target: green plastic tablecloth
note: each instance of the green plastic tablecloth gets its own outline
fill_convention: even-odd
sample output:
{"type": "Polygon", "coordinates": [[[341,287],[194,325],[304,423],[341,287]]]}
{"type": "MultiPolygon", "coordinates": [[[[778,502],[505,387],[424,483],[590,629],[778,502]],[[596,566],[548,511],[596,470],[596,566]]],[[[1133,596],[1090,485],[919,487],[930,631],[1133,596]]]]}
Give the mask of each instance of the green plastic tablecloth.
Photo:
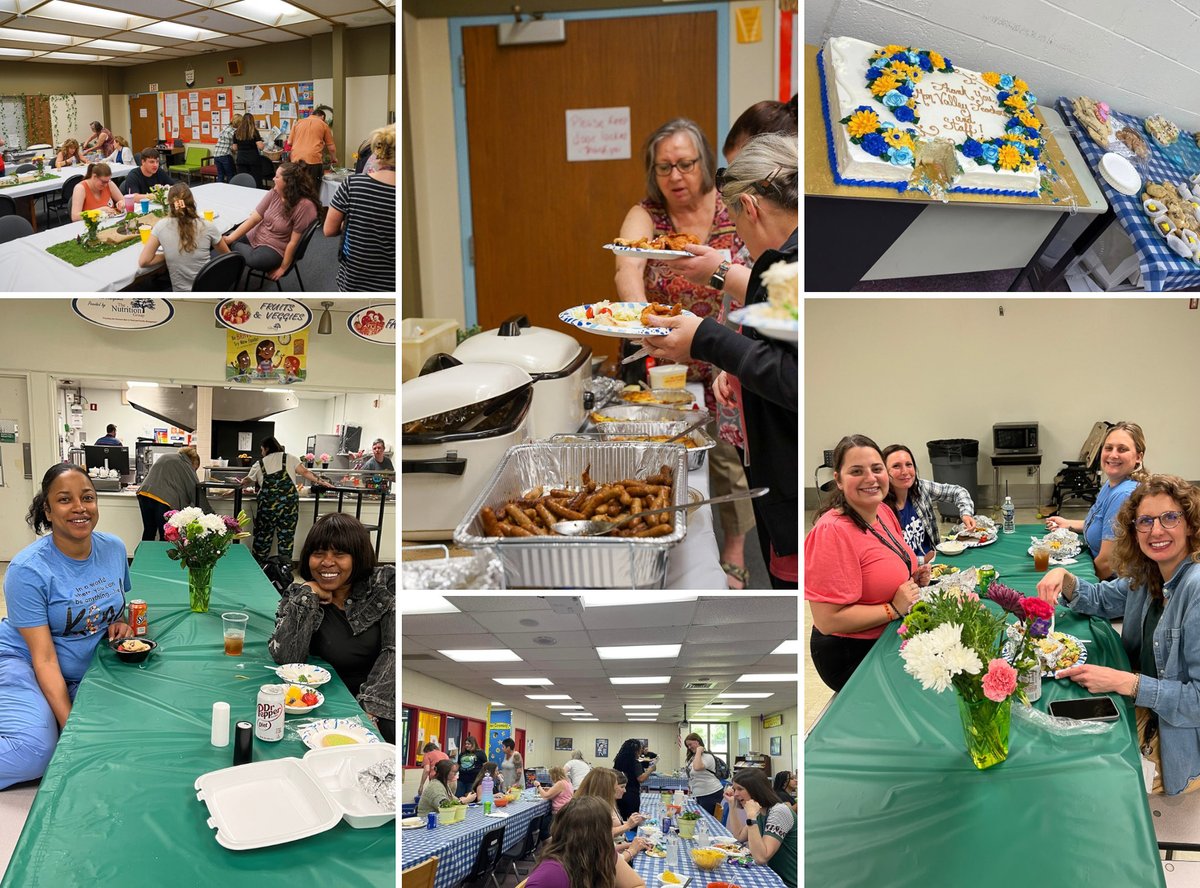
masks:
{"type": "MultiPolygon", "coordinates": [[[[230,704],[232,721],[253,719],[259,687],[275,677],[263,667],[274,665],[266,649],[279,597],[243,546],[233,546],[215,568],[210,612],[194,615],[188,608],[187,573],[167,557],[167,543],[141,542],[131,568],[132,597],[148,601],[149,636],[160,645],[142,665],[124,664],[102,644],[81,684],[70,717],[40,787],[2,883],[5,888],[94,884],[209,886],[394,886],[396,882],[395,823],[372,829],[354,829],[342,821],[328,831],[297,842],[249,851],[230,851],[217,844],[206,804],[196,799],[193,783],[200,774],[232,766],[232,742],[222,749],[210,745],[211,706],[220,699],[230,704]],[[224,656],[220,613],[237,609],[250,615],[243,657],[224,656]]],[[[321,689],[326,702],[309,717],[348,717],[363,714],[337,675],[321,689]]],[[[304,755],[308,748],[286,735],[279,743],[254,742],[254,761],[304,755]]]]}
{"type": "MultiPolygon", "coordinates": [[[[1107,734],[1059,737],[1013,716],[1008,760],[985,771],[976,770],[966,752],[954,692],[926,692],[903,668],[894,621],[811,732],[805,744],[805,884],[847,886],[1012,888],[1017,885],[1102,885],[1106,888],[1150,888],[1165,885],[1140,771],[1133,708],[1124,697],[1112,695],[1122,717],[1107,734]]],[[[1001,582],[1033,595],[1038,577],[1027,550],[1030,536],[1045,533],[1039,525],[1023,525],[996,543],[944,560],[962,568],[990,562],[999,570],[1001,582]]],[[[1119,638],[1105,620],[1081,617],[1059,606],[1055,628],[1088,641],[1088,662],[1128,670],[1128,660],[1119,638]]],[[[1055,699],[1088,696],[1088,692],[1066,679],[1043,681],[1039,710],[1055,699]]],[[[1095,577],[1086,553],[1069,570],[1091,580],[1095,577]]]]}

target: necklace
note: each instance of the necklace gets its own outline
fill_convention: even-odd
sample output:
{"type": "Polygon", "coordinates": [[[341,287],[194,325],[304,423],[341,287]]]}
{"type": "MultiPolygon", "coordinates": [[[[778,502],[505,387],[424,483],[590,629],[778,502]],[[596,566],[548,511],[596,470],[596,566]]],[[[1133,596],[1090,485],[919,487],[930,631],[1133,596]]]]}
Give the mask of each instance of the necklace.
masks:
{"type": "Polygon", "coordinates": [[[891,533],[889,528],[880,521],[877,520],[887,536],[887,541],[875,529],[874,524],[868,526],[868,530],[883,544],[891,551],[899,557],[905,565],[907,569],[911,570],[912,566],[911,561],[903,546],[891,533]]]}

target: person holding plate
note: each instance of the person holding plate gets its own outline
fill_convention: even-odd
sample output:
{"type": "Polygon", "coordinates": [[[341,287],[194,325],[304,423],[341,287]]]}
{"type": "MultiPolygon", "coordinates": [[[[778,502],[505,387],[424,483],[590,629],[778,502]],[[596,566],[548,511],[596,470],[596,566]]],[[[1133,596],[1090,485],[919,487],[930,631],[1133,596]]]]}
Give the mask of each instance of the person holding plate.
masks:
{"type": "Polygon", "coordinates": [[[285,591],[277,610],[275,628],[267,646],[276,663],[304,663],[312,653],[330,664],[386,742],[394,743],[396,698],[395,565],[377,565],[369,534],[354,516],[334,512],[321,517],[312,526],[301,550],[299,572],[305,583],[295,583],[285,591]]]}
{"type": "Polygon", "coordinates": [[[72,710],[74,697],[101,641],[129,638],[135,633],[123,618],[126,594],[132,588],[123,540],[95,530],[99,517],[98,496],[85,468],[68,462],[53,465],[44,475],[26,517],[35,534],[51,531],[16,553],[3,579],[7,616],[0,624],[0,788],[42,777],[72,710]]]}
{"type": "MultiPolygon", "coordinates": [[[[768,495],[752,499],[760,543],[774,588],[796,588],[798,577],[798,465],[795,459],[781,459],[780,453],[798,453],[798,363],[796,343],[765,337],[758,329],[744,324],[738,333],[708,317],[652,317],[652,324],[670,328],[670,334],[645,338],[652,355],[679,361],[695,356],[722,370],[713,381],[713,390],[723,405],[740,408],[746,435],[746,468],[751,487],[769,487],[768,495]]],[[[750,140],[727,170],[718,171],[717,179],[740,236],[755,260],[748,286],[748,305],[768,300],[763,275],[775,264],[798,262],[798,152],[795,137],[766,133],[750,140]]]]}
{"type": "Polygon", "coordinates": [[[926,563],[931,562],[936,554],[936,547],[940,540],[937,518],[933,508],[934,501],[954,504],[960,513],[962,524],[967,531],[975,531],[974,506],[968,491],[959,485],[928,481],[918,477],[915,460],[911,450],[904,444],[892,444],[881,451],[889,476],[889,489],[884,501],[898,517],[907,545],[926,563]]]}
{"type": "Polygon", "coordinates": [[[1122,421],[1113,425],[1106,435],[1101,452],[1101,467],[1109,482],[1102,487],[1084,520],[1070,520],[1054,515],[1046,520],[1046,528],[1051,531],[1062,527],[1082,535],[1092,556],[1097,577],[1107,579],[1113,576],[1112,552],[1116,534],[1116,518],[1122,506],[1140,482],[1149,476],[1143,464],[1146,447],[1145,433],[1138,424],[1122,421]]]}
{"type": "MultiPolygon", "coordinates": [[[[680,117],[661,126],[647,138],[641,153],[646,177],[646,198],[629,210],[619,230],[621,239],[635,240],[674,233],[690,234],[734,264],[739,262],[744,246],[715,183],[716,157],[705,134],[694,121],[680,117]]],[[[741,307],[739,301],[724,310],[722,288],[713,276],[698,285],[670,272],[670,261],[649,260],[630,253],[615,253],[617,293],[622,301],[680,304],[699,318],[722,316],[722,312],[741,307]]],[[[749,489],[745,473],[735,449],[746,443],[736,412],[721,404],[711,388],[716,371],[707,361],[685,357],[675,362],[688,364],[688,380],[704,383],[705,407],[714,420],[707,429],[718,443],[709,456],[711,490],[713,497],[749,489]]],[[[754,508],[746,499],[717,506],[724,535],[720,561],[732,588],[743,588],[750,577],[745,569],[744,538],[755,526],[754,508]]]]}
{"type": "Polygon", "coordinates": [[[1127,671],[1090,664],[1059,670],[1056,677],[1072,679],[1093,694],[1117,692],[1135,703],[1139,744],[1158,769],[1150,792],[1177,795],[1200,788],[1200,627],[1200,608],[1193,606],[1200,596],[1200,489],[1176,475],[1155,474],[1143,481],[1124,503],[1116,517],[1116,535],[1111,549],[1116,578],[1091,584],[1060,567],[1047,572],[1036,587],[1041,600],[1067,606],[1077,613],[1109,619],[1122,618],[1122,641],[1134,670],[1127,671]]]}

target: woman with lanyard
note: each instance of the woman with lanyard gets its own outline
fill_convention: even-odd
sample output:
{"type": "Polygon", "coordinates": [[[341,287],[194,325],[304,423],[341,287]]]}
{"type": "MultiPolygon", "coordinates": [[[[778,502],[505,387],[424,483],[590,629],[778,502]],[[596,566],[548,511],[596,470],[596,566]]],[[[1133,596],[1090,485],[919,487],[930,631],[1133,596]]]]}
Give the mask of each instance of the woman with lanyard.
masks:
{"type": "Polygon", "coordinates": [[[844,436],[833,452],[836,488],[829,505],[818,512],[817,520],[804,541],[805,565],[805,595],[814,618],[810,644],[813,662],[822,680],[835,691],[840,691],[889,623],[907,614],[929,578],[929,566],[923,566],[906,543],[896,515],[890,508],[881,508],[889,488],[887,470],[879,447],[865,435],[844,436]]]}
{"type": "Polygon", "coordinates": [[[243,486],[259,485],[252,549],[253,557],[262,564],[269,557],[273,538],[278,534],[278,555],[291,562],[294,540],[298,517],[298,494],[293,477],[299,475],[314,484],[322,482],[303,465],[297,457],[287,454],[278,440],[270,435],[260,444],[261,458],[252,468],[243,482],[243,486]]]}

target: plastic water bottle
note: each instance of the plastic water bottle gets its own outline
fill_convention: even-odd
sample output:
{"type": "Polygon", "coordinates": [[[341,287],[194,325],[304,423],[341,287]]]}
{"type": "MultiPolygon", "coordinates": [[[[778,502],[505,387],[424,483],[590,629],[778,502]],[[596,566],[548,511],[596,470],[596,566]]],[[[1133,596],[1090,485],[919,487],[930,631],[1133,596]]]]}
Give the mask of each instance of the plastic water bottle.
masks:
{"type": "Polygon", "coordinates": [[[1015,506],[1012,501],[1010,496],[1006,496],[1002,508],[1002,519],[1003,523],[1002,528],[1004,534],[1015,533],[1015,506]]]}
{"type": "Polygon", "coordinates": [[[673,869],[680,867],[680,839],[677,830],[673,829],[667,834],[666,845],[666,859],[668,868],[673,869]]]}
{"type": "Polygon", "coordinates": [[[705,820],[701,819],[698,827],[695,833],[695,841],[698,848],[707,848],[711,843],[711,838],[705,820]]]}
{"type": "Polygon", "coordinates": [[[485,816],[490,813],[493,805],[493,797],[494,783],[490,774],[486,774],[481,782],[480,791],[480,800],[482,804],[485,816]]]}
{"type": "Polygon", "coordinates": [[[684,795],[682,789],[676,789],[673,795],[672,804],[682,809],[684,802],[684,795]]]}

